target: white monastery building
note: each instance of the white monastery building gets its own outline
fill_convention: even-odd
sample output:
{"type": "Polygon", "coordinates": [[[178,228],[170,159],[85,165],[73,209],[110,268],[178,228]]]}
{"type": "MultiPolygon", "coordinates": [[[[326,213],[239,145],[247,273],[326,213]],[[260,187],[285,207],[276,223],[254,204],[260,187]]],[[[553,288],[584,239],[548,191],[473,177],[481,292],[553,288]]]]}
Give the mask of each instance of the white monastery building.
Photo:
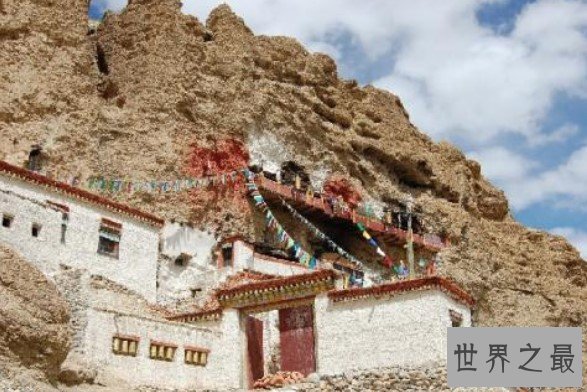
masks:
{"type": "Polygon", "coordinates": [[[54,281],[71,306],[74,346],[68,360],[82,361],[87,367],[139,386],[222,389],[249,387],[264,375],[281,371],[295,371],[304,374],[335,375],[352,370],[394,366],[417,366],[433,361],[446,361],[447,327],[470,326],[473,299],[450,280],[436,276],[394,282],[368,287],[343,288],[343,274],[330,268],[311,269],[294,261],[269,254],[240,238],[218,238],[184,224],[165,222],[161,218],[0,161],[0,243],[17,251],[54,281]]]}

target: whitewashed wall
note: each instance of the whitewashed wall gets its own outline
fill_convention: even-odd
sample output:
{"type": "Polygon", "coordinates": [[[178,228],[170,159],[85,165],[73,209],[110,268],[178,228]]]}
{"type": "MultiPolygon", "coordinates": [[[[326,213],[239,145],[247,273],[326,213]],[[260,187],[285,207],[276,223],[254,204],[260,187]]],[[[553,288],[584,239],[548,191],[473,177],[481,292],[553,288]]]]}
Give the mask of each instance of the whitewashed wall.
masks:
{"type": "Polygon", "coordinates": [[[162,302],[166,302],[176,299],[187,298],[191,296],[191,289],[199,288],[205,291],[216,284],[221,277],[216,271],[216,263],[211,252],[218,242],[213,234],[176,223],[167,223],[162,230],[162,253],[165,257],[160,260],[158,277],[159,281],[158,300],[162,302]],[[186,265],[182,266],[175,265],[175,260],[182,252],[192,257],[186,265]],[[204,275],[208,279],[201,279],[204,275]]]}
{"type": "Polygon", "coordinates": [[[280,276],[288,276],[307,273],[312,271],[302,265],[299,265],[294,262],[280,261],[264,255],[256,253],[253,250],[249,245],[241,241],[235,241],[233,250],[234,254],[234,264],[233,269],[236,271],[247,269],[266,274],[280,276]]]}
{"type": "Polygon", "coordinates": [[[28,260],[49,276],[58,272],[59,264],[86,269],[91,273],[101,275],[141,293],[147,300],[154,301],[156,296],[156,274],[159,236],[158,229],[124,215],[118,215],[106,210],[32,184],[0,175],[0,214],[5,213],[15,216],[11,228],[0,227],[0,241],[16,249],[28,260]],[[101,218],[106,218],[122,224],[122,232],[118,259],[113,258],[97,253],[101,218]],[[65,244],[60,243],[62,218],[61,213],[47,207],[47,200],[68,206],[70,210],[65,244]],[[31,235],[31,227],[34,222],[42,225],[40,235],[37,239],[31,235]]]}
{"type": "Polygon", "coordinates": [[[203,297],[211,290],[216,288],[230,276],[244,270],[249,270],[266,274],[280,276],[289,276],[298,274],[309,273],[309,269],[301,265],[271,258],[261,254],[255,253],[250,245],[240,240],[236,240],[233,244],[233,261],[232,266],[222,267],[217,265],[213,251],[217,244],[217,241],[212,234],[176,224],[167,224],[163,230],[163,256],[159,263],[157,300],[162,303],[168,303],[191,297],[191,289],[200,289],[201,291],[198,297],[203,297]],[[184,266],[175,265],[175,258],[182,252],[191,255],[192,259],[184,266]]]}
{"type": "Polygon", "coordinates": [[[241,386],[242,362],[242,343],[238,312],[234,310],[226,310],[220,322],[206,323],[211,327],[205,327],[169,322],[99,310],[92,309],[88,311],[88,326],[86,334],[87,361],[104,372],[127,381],[134,386],[146,385],[167,388],[195,389],[204,388],[216,388],[220,389],[237,388],[241,386]],[[136,357],[116,355],[112,352],[112,338],[117,334],[140,336],[138,352],[136,357]],[[149,349],[151,340],[174,343],[178,345],[173,362],[149,359],[149,349]],[[184,345],[191,345],[210,349],[208,364],[204,367],[184,364],[184,345]]]}
{"type": "Polygon", "coordinates": [[[471,326],[470,310],[464,306],[454,301],[441,292],[433,290],[401,294],[397,297],[377,299],[369,298],[346,302],[332,303],[325,294],[316,298],[316,311],[317,372],[323,375],[333,375],[356,369],[363,369],[394,366],[417,366],[446,359],[447,327],[451,326],[449,309],[453,309],[463,314],[463,326],[471,326]]]}

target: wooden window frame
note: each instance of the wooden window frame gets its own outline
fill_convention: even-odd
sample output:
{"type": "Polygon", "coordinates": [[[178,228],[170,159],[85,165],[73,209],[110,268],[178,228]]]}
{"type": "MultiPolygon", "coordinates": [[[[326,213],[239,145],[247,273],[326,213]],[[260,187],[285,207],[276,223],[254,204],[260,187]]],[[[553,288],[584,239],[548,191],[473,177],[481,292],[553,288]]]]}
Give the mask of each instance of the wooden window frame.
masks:
{"type": "Polygon", "coordinates": [[[155,341],[151,341],[149,348],[149,359],[169,362],[173,362],[175,358],[176,351],[178,346],[172,343],[163,342],[155,341]]]}
{"type": "Polygon", "coordinates": [[[138,353],[140,338],[135,336],[121,335],[114,335],[112,339],[112,352],[116,355],[136,357],[138,353]]]}
{"type": "Polygon", "coordinates": [[[105,218],[102,218],[99,229],[99,233],[98,246],[97,253],[101,255],[109,257],[115,259],[119,259],[120,253],[120,246],[122,234],[122,224],[115,222],[105,218]],[[111,252],[104,250],[106,246],[113,246],[114,251],[111,252]],[[118,236],[118,240],[113,240],[112,237],[114,236],[118,236]],[[108,235],[112,236],[109,239],[108,235]]]}
{"type": "Polygon", "coordinates": [[[205,367],[207,365],[210,352],[210,350],[205,348],[193,346],[184,346],[184,363],[188,365],[205,367]]]}

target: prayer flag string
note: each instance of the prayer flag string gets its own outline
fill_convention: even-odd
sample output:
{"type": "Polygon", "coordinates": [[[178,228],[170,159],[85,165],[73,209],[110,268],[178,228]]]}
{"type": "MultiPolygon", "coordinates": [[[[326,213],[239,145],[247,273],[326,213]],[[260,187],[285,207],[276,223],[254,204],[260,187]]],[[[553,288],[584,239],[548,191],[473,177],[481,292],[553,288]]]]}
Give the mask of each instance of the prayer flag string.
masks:
{"type": "Polygon", "coordinates": [[[305,224],[316,237],[324,241],[334,250],[340,255],[344,257],[353,263],[357,265],[362,266],[364,263],[360,261],[356,258],[350,254],[338,245],[303,216],[294,208],[284,200],[281,198],[282,205],[299,221],[305,224]]]}
{"type": "Polygon", "coordinates": [[[318,261],[315,257],[303,249],[302,246],[291,237],[277,220],[269,208],[263,197],[260,193],[257,186],[254,182],[254,176],[245,168],[245,178],[247,178],[247,189],[254,203],[255,207],[265,214],[265,226],[273,232],[277,241],[280,246],[292,254],[302,264],[314,270],[317,267],[318,261]]]}
{"type": "MultiPolygon", "coordinates": [[[[356,226],[361,233],[364,239],[368,242],[370,246],[374,248],[377,255],[383,258],[381,263],[388,268],[392,268],[394,264],[392,258],[385,253],[379,245],[376,239],[369,234],[364,225],[360,223],[356,223],[356,226]]],[[[393,269],[396,273],[398,272],[396,268],[393,269]]]]}

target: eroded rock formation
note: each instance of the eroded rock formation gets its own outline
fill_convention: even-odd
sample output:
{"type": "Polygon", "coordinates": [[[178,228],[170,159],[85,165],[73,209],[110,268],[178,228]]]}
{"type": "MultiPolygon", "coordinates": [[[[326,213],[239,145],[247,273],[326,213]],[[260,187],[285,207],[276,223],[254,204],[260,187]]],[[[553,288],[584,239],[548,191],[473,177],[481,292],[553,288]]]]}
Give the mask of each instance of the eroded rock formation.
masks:
{"type": "Polygon", "coordinates": [[[23,366],[36,371],[41,375],[46,375],[50,379],[56,379],[59,369],[69,350],[70,334],[68,305],[59,293],[54,284],[48,282],[43,274],[10,249],[0,246],[0,296],[2,303],[0,307],[0,369],[23,366]]]}

